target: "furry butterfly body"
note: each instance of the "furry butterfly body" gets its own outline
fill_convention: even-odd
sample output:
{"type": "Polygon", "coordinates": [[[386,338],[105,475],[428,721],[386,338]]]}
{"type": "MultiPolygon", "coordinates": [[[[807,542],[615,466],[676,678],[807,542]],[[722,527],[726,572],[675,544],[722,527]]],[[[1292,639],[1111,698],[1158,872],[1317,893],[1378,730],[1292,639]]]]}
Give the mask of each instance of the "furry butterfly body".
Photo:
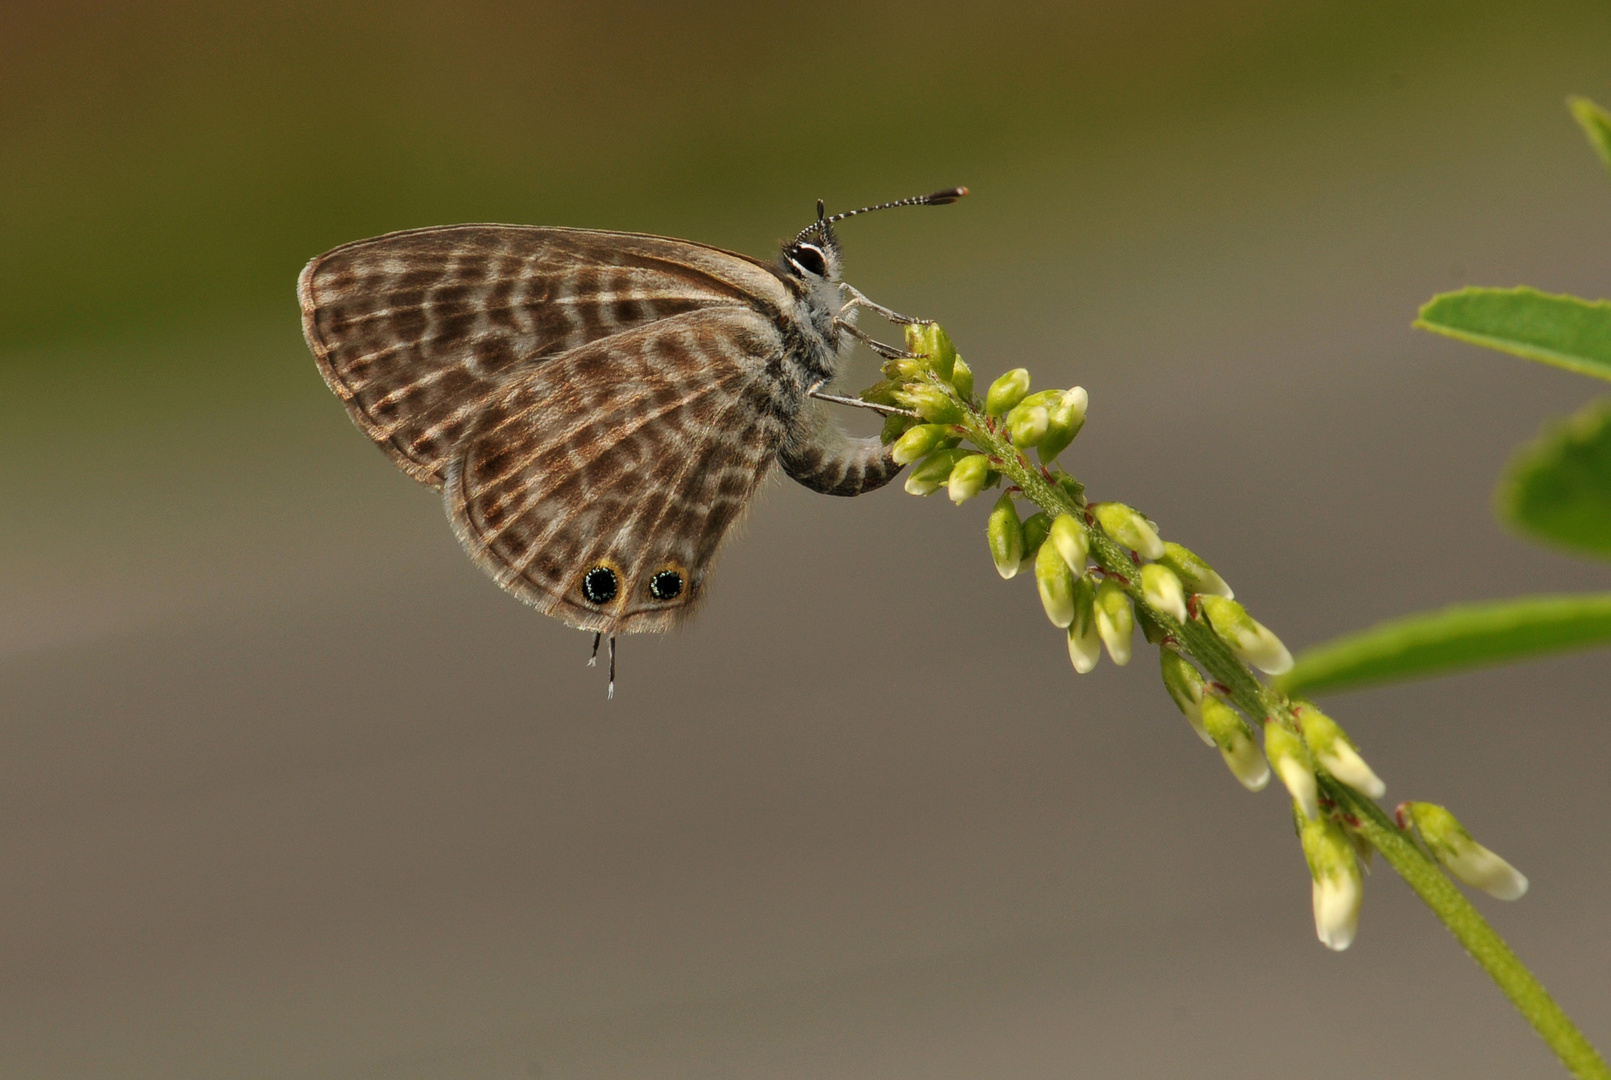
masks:
{"type": "Polygon", "coordinates": [[[345,245],[311,260],[298,281],[304,331],[321,373],[359,427],[413,478],[442,491],[448,516],[465,550],[503,589],[571,625],[608,634],[666,629],[701,599],[716,550],[775,462],[793,479],[821,493],[852,496],[886,484],[900,469],[877,439],[851,439],[831,423],[811,395],[828,382],[853,341],[854,306],[841,295],[838,243],[819,210],[819,221],[789,244],[776,266],[701,244],[640,234],[500,225],[466,225],[401,232],[345,245]]]}

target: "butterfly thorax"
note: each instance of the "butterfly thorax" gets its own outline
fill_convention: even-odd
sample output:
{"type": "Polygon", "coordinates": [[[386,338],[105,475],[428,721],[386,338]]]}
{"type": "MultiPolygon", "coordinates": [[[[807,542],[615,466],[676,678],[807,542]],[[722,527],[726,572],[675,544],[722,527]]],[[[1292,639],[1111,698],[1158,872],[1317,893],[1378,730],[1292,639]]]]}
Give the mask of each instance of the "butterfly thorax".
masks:
{"type": "Polygon", "coordinates": [[[820,234],[799,238],[784,245],[780,256],[778,275],[787,288],[794,302],[793,318],[788,320],[791,357],[800,364],[808,386],[827,382],[834,377],[841,357],[853,343],[843,327],[844,322],[854,323],[855,311],[841,313],[843,305],[840,287],[842,262],[838,242],[826,227],[820,234]]]}

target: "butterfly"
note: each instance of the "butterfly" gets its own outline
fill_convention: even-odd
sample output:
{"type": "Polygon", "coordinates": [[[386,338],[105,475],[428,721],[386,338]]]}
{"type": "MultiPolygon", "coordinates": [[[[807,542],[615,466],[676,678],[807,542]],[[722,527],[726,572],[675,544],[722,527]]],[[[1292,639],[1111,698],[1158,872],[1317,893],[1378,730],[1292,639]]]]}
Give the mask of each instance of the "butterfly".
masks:
{"type": "Polygon", "coordinates": [[[482,224],[415,229],[346,244],[310,260],[297,283],[304,333],[322,376],[358,426],[409,476],[441,492],[453,531],[474,562],[508,593],[575,627],[610,637],[612,696],[615,634],[664,630],[693,611],[706,591],[713,556],[775,463],[804,486],[829,495],[854,496],[885,485],[901,470],[878,438],[851,438],[830,421],[821,402],[864,405],[823,391],[858,339],[887,355],[905,355],[857,330],[854,317],[862,307],[897,322],[915,322],[873,302],[841,280],[841,250],[832,225],[845,217],[895,206],[945,204],[967,193],[959,188],[826,217],[820,200],[815,221],[786,244],[773,264],[691,241],[624,232],[482,224]]]}

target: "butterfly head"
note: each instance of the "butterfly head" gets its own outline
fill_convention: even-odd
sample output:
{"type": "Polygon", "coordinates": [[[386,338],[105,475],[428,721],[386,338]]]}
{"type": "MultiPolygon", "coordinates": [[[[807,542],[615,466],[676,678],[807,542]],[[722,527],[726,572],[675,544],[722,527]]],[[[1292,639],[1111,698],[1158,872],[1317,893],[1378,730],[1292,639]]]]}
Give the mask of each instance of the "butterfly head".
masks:
{"type": "Polygon", "coordinates": [[[785,272],[807,285],[836,284],[840,281],[842,264],[839,244],[830,224],[819,218],[818,222],[785,245],[782,252],[782,261],[785,272]]]}

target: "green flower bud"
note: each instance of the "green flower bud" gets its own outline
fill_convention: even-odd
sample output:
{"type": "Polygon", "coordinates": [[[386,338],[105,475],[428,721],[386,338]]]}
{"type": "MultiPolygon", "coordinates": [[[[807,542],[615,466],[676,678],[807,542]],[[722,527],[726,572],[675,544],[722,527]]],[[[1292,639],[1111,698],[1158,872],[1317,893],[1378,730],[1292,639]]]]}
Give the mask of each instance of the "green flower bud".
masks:
{"type": "Polygon", "coordinates": [[[1216,634],[1243,660],[1269,674],[1282,674],[1293,667],[1292,655],[1274,634],[1251,617],[1240,603],[1220,596],[1204,595],[1201,599],[1201,606],[1216,634]]]}
{"type": "Polygon", "coordinates": [[[1027,393],[1030,383],[1030,377],[1027,369],[1019,368],[1004,373],[992,383],[986,395],[986,412],[989,416],[998,417],[1002,416],[1021,401],[1027,393]]]}
{"type": "Polygon", "coordinates": [[[1263,755],[1254,741],[1252,731],[1239,714],[1220,698],[1205,694],[1200,702],[1204,728],[1221,753],[1229,769],[1242,785],[1252,792],[1262,790],[1268,783],[1270,771],[1263,755]]]}
{"type": "Polygon", "coordinates": [[[1051,407],[1061,396],[1061,391],[1054,389],[1035,392],[1027,395],[1015,407],[1021,406],[1026,408],[1034,406],[1047,407],[1049,412],[1051,407]]]}
{"type": "Polygon", "coordinates": [[[1023,521],[1024,544],[1023,555],[1024,562],[1020,569],[1027,569],[1030,563],[1036,556],[1040,548],[1048,537],[1051,523],[1050,518],[1043,512],[1038,511],[1023,521]]]}
{"type": "Polygon", "coordinates": [[[1267,718],[1264,724],[1264,751],[1271,767],[1281,779],[1305,819],[1312,819],[1318,815],[1318,785],[1308,750],[1299,736],[1274,720],[1267,718]]]}
{"type": "Polygon", "coordinates": [[[1137,552],[1146,559],[1155,560],[1164,555],[1164,546],[1156,531],[1145,517],[1132,508],[1120,503],[1105,502],[1091,505],[1090,509],[1103,528],[1114,541],[1137,552]]]}
{"type": "Polygon", "coordinates": [[[1049,620],[1056,626],[1066,628],[1072,624],[1074,617],[1074,599],[1073,595],[1074,575],[1054,545],[1049,543],[1042,543],[1035,560],[1035,574],[1040,597],[1049,620]]]}
{"type": "Polygon", "coordinates": [[[1009,437],[1015,446],[1027,448],[1035,445],[1045,436],[1048,426],[1048,413],[1044,406],[1039,405],[1027,406],[1021,403],[1008,413],[1005,421],[1009,437]]]}
{"type": "Polygon", "coordinates": [[[1348,948],[1355,936],[1363,895],[1363,879],[1351,840],[1338,825],[1327,817],[1320,816],[1304,820],[1300,827],[1300,838],[1313,881],[1313,906],[1318,939],[1328,947],[1338,951],[1348,948]]]}
{"type": "Polygon", "coordinates": [[[1009,579],[1017,574],[1024,557],[1024,535],[1011,494],[1004,492],[991,511],[987,524],[987,540],[992,559],[1002,579],[1009,579]]]}
{"type": "Polygon", "coordinates": [[[1170,696],[1200,738],[1208,745],[1215,745],[1204,726],[1202,708],[1204,680],[1198,669],[1173,649],[1163,648],[1160,653],[1163,681],[1170,696]]]}
{"type": "Polygon", "coordinates": [[[1062,513],[1052,522],[1049,531],[1049,539],[1077,578],[1086,573],[1089,551],[1089,536],[1085,526],[1071,514],[1062,513]]]}
{"type": "Polygon", "coordinates": [[[887,360],[880,366],[880,372],[898,388],[923,375],[925,371],[924,362],[919,359],[896,358],[887,360]]]}
{"type": "Polygon", "coordinates": [[[1181,582],[1173,572],[1162,564],[1150,563],[1141,568],[1141,578],[1144,600],[1155,609],[1169,615],[1179,622],[1186,622],[1188,616],[1181,582]]]}
{"type": "Polygon", "coordinates": [[[905,329],[906,351],[922,356],[927,366],[948,383],[952,379],[956,353],[953,343],[944,330],[936,323],[907,324],[905,329]]]}
{"type": "Polygon", "coordinates": [[[921,424],[909,429],[894,442],[892,456],[896,463],[904,465],[919,460],[935,450],[944,448],[947,441],[954,438],[951,427],[941,424],[921,424]]]}
{"type": "Polygon", "coordinates": [[[1179,577],[1187,592],[1222,596],[1228,599],[1233,598],[1233,592],[1223,579],[1202,559],[1181,545],[1166,541],[1163,554],[1157,560],[1168,567],[1179,577]]]}
{"type": "Polygon", "coordinates": [[[959,461],[972,452],[957,448],[936,450],[913,469],[906,480],[905,489],[909,494],[923,496],[931,493],[947,483],[952,470],[959,461]]]}
{"type": "Polygon", "coordinates": [[[1088,402],[1087,392],[1082,387],[1075,387],[1063,393],[1053,402],[1048,404],[1049,422],[1047,434],[1038,445],[1038,454],[1042,464],[1049,464],[1065,449],[1070,445],[1083,426],[1088,402]]]}
{"type": "Polygon", "coordinates": [[[1428,848],[1443,866],[1459,880],[1503,900],[1515,900],[1524,895],[1528,887],[1528,880],[1504,859],[1474,840],[1452,813],[1442,806],[1419,802],[1406,802],[1397,809],[1401,827],[1407,817],[1412,821],[1428,848]]]}
{"type": "Polygon", "coordinates": [[[897,403],[917,411],[927,422],[937,424],[956,424],[962,420],[963,415],[960,407],[950,396],[938,387],[925,383],[910,384],[892,393],[897,403]]]}
{"type": "Polygon", "coordinates": [[[955,359],[952,375],[950,380],[959,397],[968,402],[972,401],[974,386],[974,378],[971,369],[958,355],[955,359]]]}
{"type": "Polygon", "coordinates": [[[911,418],[896,414],[892,414],[885,417],[880,434],[880,444],[887,446],[896,441],[908,428],[908,424],[912,422],[911,418]]]}
{"type": "Polygon", "coordinates": [[[972,454],[961,459],[954,467],[948,479],[948,495],[954,503],[959,505],[977,495],[988,482],[991,472],[987,458],[981,454],[972,454]]]}
{"type": "Polygon", "coordinates": [[[1131,642],[1134,624],[1134,617],[1130,598],[1119,583],[1114,578],[1106,578],[1097,589],[1094,602],[1098,633],[1107,648],[1110,657],[1116,666],[1125,666],[1131,658],[1131,642]]]}
{"type": "Polygon", "coordinates": [[[1295,705],[1293,711],[1300,725],[1304,739],[1318,764],[1339,781],[1372,798],[1379,798],[1385,794],[1385,784],[1363,760],[1349,738],[1335,722],[1312,705],[1306,702],[1295,705]]]}
{"type": "Polygon", "coordinates": [[[938,450],[949,450],[962,441],[948,424],[918,424],[905,432],[889,452],[898,464],[911,464],[938,450]]]}
{"type": "Polygon", "coordinates": [[[896,404],[893,393],[904,385],[902,382],[886,379],[878,382],[860,392],[858,396],[860,400],[873,404],[892,406],[896,404]]]}
{"type": "Polygon", "coordinates": [[[1097,628],[1095,605],[1096,588],[1090,576],[1077,579],[1074,586],[1074,619],[1068,629],[1068,646],[1071,661],[1077,673],[1084,674],[1094,669],[1100,659],[1102,644],[1097,628]]]}

